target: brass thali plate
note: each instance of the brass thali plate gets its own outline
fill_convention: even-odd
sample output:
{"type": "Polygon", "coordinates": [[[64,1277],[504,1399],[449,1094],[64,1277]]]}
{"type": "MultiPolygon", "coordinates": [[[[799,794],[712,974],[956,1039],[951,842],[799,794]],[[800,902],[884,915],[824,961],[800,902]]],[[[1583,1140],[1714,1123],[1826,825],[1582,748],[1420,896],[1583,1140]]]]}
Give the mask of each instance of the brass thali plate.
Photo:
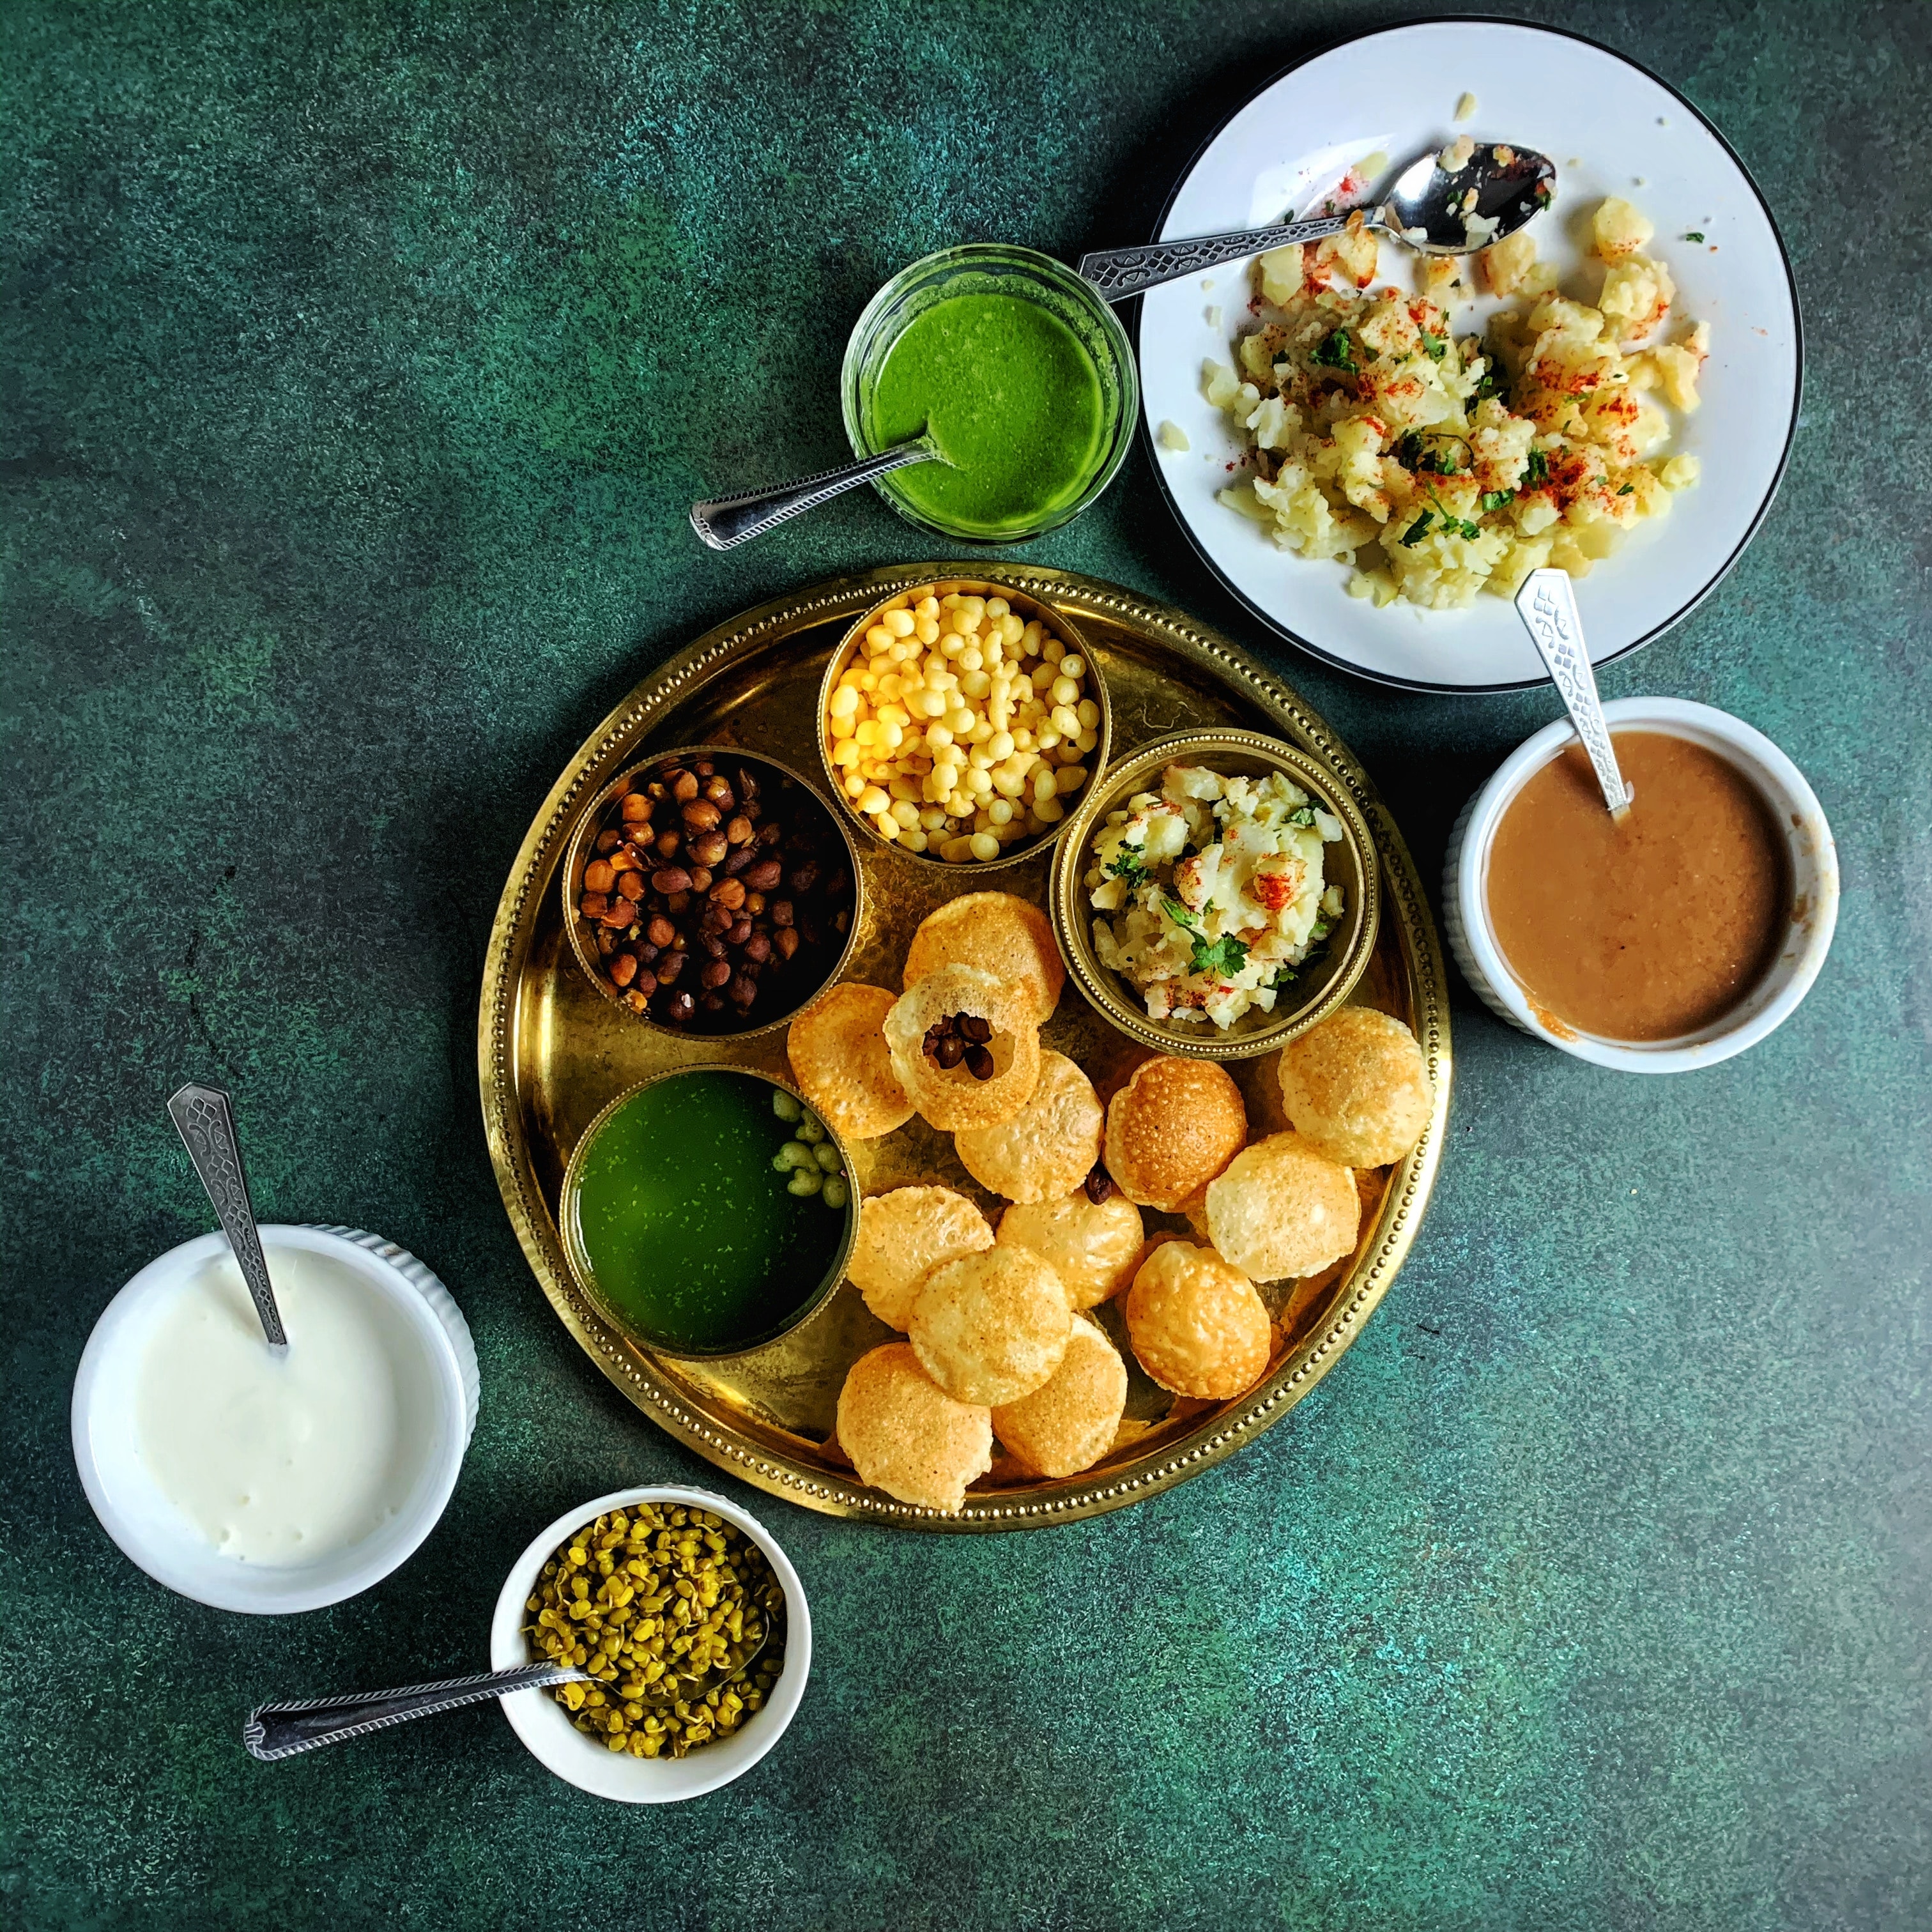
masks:
{"type": "MultiPolygon", "coordinates": [[[[1441,1154],[1451,1088],[1450,1034],[1441,946],[1414,867],[1398,830],[1352,755],[1289,686],[1224,638],[1178,613],[1090,578],[1033,568],[938,563],[893,566],[814,586],[754,609],[711,632],[644,678],[581,746],[539,811],[517,856],[492,926],[478,1017],[479,1076],[490,1152],[509,1216],[532,1267],[560,1319],[608,1378],[650,1419],[722,1469],[804,1507],[901,1527],[968,1532],[1034,1528],[1092,1516],[1140,1500],[1217,1462],[1289,1412],[1348,1347],[1392,1281],[1417,1233],[1441,1154]],[[722,1060],[785,1074],[784,1030],[736,1041],[682,1038],[639,1023],[598,992],[577,962],[565,931],[558,872],[579,816],[612,777],[657,750],[701,742],[733,743],[815,776],[818,682],[845,627],[869,605],[906,584],[950,575],[1007,584],[1066,612],[1083,632],[1112,693],[1114,760],[1155,736],[1192,727],[1237,725],[1282,736],[1322,762],[1354,797],[1374,834],[1383,885],[1380,938],[1354,998],[1402,1017],[1421,1042],[1434,1077],[1436,1105],[1429,1130],[1414,1153],[1383,1174],[1362,1174],[1363,1232],[1355,1256],[1316,1277],[1262,1288],[1278,1328],[1269,1374],[1245,1396],[1221,1403],[1173,1398],[1142,1376],[1126,1349],[1117,1303],[1093,1312],[1122,1347],[1132,1383],[1120,1441],[1099,1466],[1075,1478],[1034,1479],[1000,1457],[952,1517],[905,1505],[861,1484],[829,1441],[846,1367],[891,1336],[848,1284],[793,1334],[752,1354],[704,1362],[662,1356],[629,1340],[605,1319],[573,1276],[555,1220],[565,1166],[584,1129],[613,1096],[664,1068],[722,1060]]],[[[865,910],[844,977],[895,988],[912,929],[944,898],[991,886],[1043,901],[1050,851],[994,872],[925,866],[862,840],[865,910]]],[[[917,1180],[943,1180],[992,1208],[995,1199],[964,1173],[950,1141],[916,1118],[894,1136],[854,1148],[862,1192],[917,1180]]],[[[1042,1040],[1079,1062],[1106,1097],[1144,1051],[1110,1028],[1070,980],[1042,1040]]],[[[1257,1135],[1282,1125],[1270,1058],[1231,1063],[1257,1135]]],[[[1149,1213],[1148,1230],[1186,1223],[1149,1213]]]]}

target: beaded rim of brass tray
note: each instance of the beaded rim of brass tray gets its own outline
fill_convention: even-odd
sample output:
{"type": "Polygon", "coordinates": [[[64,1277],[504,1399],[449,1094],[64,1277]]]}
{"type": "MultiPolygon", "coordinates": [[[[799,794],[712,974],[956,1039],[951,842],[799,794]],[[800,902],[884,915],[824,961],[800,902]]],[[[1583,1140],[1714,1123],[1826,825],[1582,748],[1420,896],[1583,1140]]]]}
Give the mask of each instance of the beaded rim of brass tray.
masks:
{"type": "MultiPolygon", "coordinates": [[[[1180,613],[1099,580],[1055,570],[938,562],[889,567],[815,586],[758,607],[713,629],[644,678],[580,746],[538,812],[513,863],[490,932],[478,1022],[479,1080],[490,1156],[512,1222],[539,1282],[564,1324],[612,1383],[652,1420],[708,1460],[759,1488],[819,1511],[900,1527],[967,1532],[1036,1528],[1094,1516],[1142,1500],[1214,1466],[1286,1414],[1334,1364],[1388,1288],[1415,1238],[1440,1157],[1450,1098],[1450,1037],[1441,944],[1412,859],[1387,809],[1347,748],[1288,684],[1228,641],[1180,613]],[[707,1408],[692,1382],[693,1365],[652,1354],[608,1324],[573,1279],[554,1220],[556,1192],[572,1138],[547,1090],[521,1077],[520,1054],[556,1053],[553,1007],[527,1010],[532,989],[548,986],[554,1006],[558,976],[579,973],[554,908],[554,882],[580,813],[610,776],[691,727],[689,708],[732,673],[800,633],[820,632],[810,654],[829,653],[851,617],[898,586],[967,574],[1003,583],[1068,611],[1088,629],[1102,661],[1120,650],[1172,657],[1175,684],[1304,748],[1329,769],[1356,801],[1372,832],[1382,875],[1382,930],[1371,970],[1408,1019],[1429,1060],[1436,1099],[1428,1132],[1365,1208],[1364,1236],[1352,1261],[1316,1280],[1298,1313],[1310,1318],[1256,1388],[1229,1402],[1178,1405],[1144,1450],[1124,1440],[1101,1466],[1078,1477],[970,1491],[957,1516],[907,1505],[864,1485],[819,1444],[773,1421],[707,1408]]],[[[1117,695],[1116,759],[1172,723],[1122,717],[1117,695]]],[[[633,1080],[610,1051],[596,1060],[605,1100],[633,1080]]],[[[1009,871],[983,880],[962,865],[956,886],[962,892],[1012,880],[1009,871]]],[[[782,1053],[782,1034],[748,1045],[782,1053]]],[[[586,983],[581,997],[613,1015],[586,983]]],[[[714,717],[699,736],[723,736],[714,717]]],[[[1070,983],[1062,1002],[1082,998],[1070,983]]]]}

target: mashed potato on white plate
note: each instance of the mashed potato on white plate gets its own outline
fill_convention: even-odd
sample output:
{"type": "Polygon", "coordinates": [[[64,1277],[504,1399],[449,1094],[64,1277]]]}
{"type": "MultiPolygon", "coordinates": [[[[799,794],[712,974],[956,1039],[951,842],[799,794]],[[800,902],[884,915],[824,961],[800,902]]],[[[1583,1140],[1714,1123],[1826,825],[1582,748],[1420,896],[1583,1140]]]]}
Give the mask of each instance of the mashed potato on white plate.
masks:
{"type": "Polygon", "coordinates": [[[1236,343],[1236,369],[1210,360],[1203,366],[1203,393],[1242,433],[1250,476],[1220,491],[1220,502],[1259,523],[1279,546],[1310,558],[1352,560],[1351,594],[1385,605],[1399,598],[1432,609],[1468,606],[1480,591],[1511,597],[1531,570],[1550,564],[1582,577],[1638,522],[1667,512],[1672,493],[1697,481],[1696,458],[1664,454],[1672,426],[1660,400],[1684,413],[1697,408],[1696,378],[1708,350],[1708,328],[1700,322],[1665,341],[1676,290],[1666,267],[1642,254],[1653,226],[1632,204],[1612,196],[1596,209],[1592,236],[1604,274],[1594,304],[1564,295],[1526,229],[1479,255],[1488,290],[1517,304],[1492,317],[1486,336],[1454,334],[1448,306],[1472,296],[1457,259],[1418,257],[1419,294],[1377,287],[1378,238],[1361,223],[1309,250],[1292,244],[1258,259],[1255,326],[1236,343]]]}

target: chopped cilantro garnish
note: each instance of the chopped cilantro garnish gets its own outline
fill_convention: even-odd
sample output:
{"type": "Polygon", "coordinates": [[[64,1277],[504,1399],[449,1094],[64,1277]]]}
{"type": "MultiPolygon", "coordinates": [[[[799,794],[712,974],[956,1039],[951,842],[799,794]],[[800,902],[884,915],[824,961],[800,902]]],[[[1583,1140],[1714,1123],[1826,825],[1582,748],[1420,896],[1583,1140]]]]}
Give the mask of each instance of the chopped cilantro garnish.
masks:
{"type": "Polygon", "coordinates": [[[1508,400],[1507,379],[1492,357],[1487,362],[1475,389],[1474,400],[1479,401],[1492,398],[1508,400]]]}
{"type": "Polygon", "coordinates": [[[1514,491],[1509,490],[1484,492],[1480,500],[1480,507],[1484,514],[1502,508],[1513,500],[1514,491]]]}
{"type": "Polygon", "coordinates": [[[1311,351],[1311,360],[1318,366],[1335,368],[1351,374],[1357,373],[1358,366],[1353,358],[1350,341],[1345,330],[1338,327],[1311,351]]]}
{"type": "Polygon", "coordinates": [[[1460,518],[1447,509],[1431,490],[1429,493],[1430,500],[1445,532],[1459,535],[1466,538],[1472,540],[1481,535],[1478,526],[1473,522],[1460,518]]]}
{"type": "Polygon", "coordinates": [[[1133,850],[1123,845],[1104,868],[1107,876],[1125,880],[1130,886],[1137,886],[1144,883],[1150,874],[1133,850]]]}
{"type": "Polygon", "coordinates": [[[1685,233],[1683,238],[1688,242],[1701,243],[1706,238],[1702,231],[1690,231],[1685,233]]]}
{"type": "Polygon", "coordinates": [[[1461,473],[1456,454],[1459,446],[1473,465],[1473,454],[1466,439],[1451,431],[1434,430],[1407,432],[1397,440],[1394,454],[1404,466],[1413,471],[1447,476],[1461,473]]]}
{"type": "Polygon", "coordinates": [[[1249,948],[1244,942],[1232,936],[1225,936],[1210,944],[1197,935],[1193,942],[1190,970],[1195,973],[1230,976],[1244,970],[1249,948]]]}
{"type": "Polygon", "coordinates": [[[1315,810],[1311,806],[1304,806],[1289,814],[1287,822],[1290,825],[1303,827],[1312,827],[1315,823],[1315,810]]]}
{"type": "Polygon", "coordinates": [[[1616,494],[1621,496],[1633,494],[1634,490],[1634,484],[1627,482],[1618,488],[1616,494]]]}
{"type": "Polygon", "coordinates": [[[1163,894],[1164,908],[1170,918],[1193,935],[1190,969],[1192,972],[1228,976],[1241,970],[1249,949],[1245,943],[1229,935],[1210,943],[1201,932],[1198,918],[1172,894],[1163,894]]]}
{"type": "Polygon", "coordinates": [[[1283,967],[1278,970],[1270,984],[1274,989],[1280,990],[1288,986],[1303,972],[1317,965],[1324,958],[1328,950],[1325,942],[1329,928],[1318,925],[1311,929],[1311,940],[1318,942],[1311,945],[1304,958],[1298,964],[1283,967]]]}
{"type": "Polygon", "coordinates": [[[1439,364],[1443,362],[1448,350],[1448,338],[1423,330],[1420,333],[1420,345],[1424,351],[1434,362],[1439,364]]]}
{"type": "Polygon", "coordinates": [[[1431,513],[1426,509],[1400,539],[1404,547],[1414,547],[1429,531],[1432,520],[1431,513]]]}
{"type": "Polygon", "coordinates": [[[1533,485],[1549,481],[1549,469],[1546,457],[1543,452],[1532,448],[1528,453],[1523,481],[1533,485]]]}

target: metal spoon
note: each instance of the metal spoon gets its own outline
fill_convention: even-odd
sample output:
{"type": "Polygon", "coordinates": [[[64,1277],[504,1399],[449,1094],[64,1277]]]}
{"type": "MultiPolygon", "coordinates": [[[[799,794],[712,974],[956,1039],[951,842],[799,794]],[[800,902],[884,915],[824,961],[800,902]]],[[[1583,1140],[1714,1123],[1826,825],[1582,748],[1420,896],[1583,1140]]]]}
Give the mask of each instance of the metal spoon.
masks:
{"type": "Polygon", "coordinates": [[[192,1083],[183,1086],[166,1102],[167,1109],[226,1233],[271,1347],[284,1350],[288,1341],[275,1300],[252,1207],[227,1092],[210,1086],[192,1083]]]}
{"type": "Polygon", "coordinates": [[[811,476],[694,503],[689,518],[695,532],[710,547],[722,551],[742,544],[850,489],[892,470],[929,460],[944,460],[935,444],[923,435],[878,454],[811,476]]]}
{"type": "MultiPolygon", "coordinates": [[[[252,1711],[243,1726],[242,1741],[249,1754],[263,1762],[273,1762],[422,1717],[450,1711],[521,1690],[595,1681],[584,1669],[544,1663],[377,1692],[265,1704],[252,1711]]],[[[744,1676],[770,1642],[769,1624],[764,1636],[729,1673],[712,1681],[704,1672],[668,1674],[637,1701],[665,1706],[736,1681],[744,1676]]]]}
{"type": "MultiPolygon", "coordinates": [[[[1404,170],[1380,205],[1366,212],[1366,224],[1429,254],[1460,254],[1514,232],[1550,204],[1556,176],[1554,164],[1541,153],[1502,143],[1476,146],[1468,163],[1452,174],[1439,168],[1436,152],[1420,156],[1404,170]],[[1472,244],[1466,224],[1476,216],[1497,224],[1487,242],[1472,244]]],[[[1079,262],[1078,271],[1109,301],[1117,301],[1182,276],[1292,243],[1316,242],[1343,231],[1352,212],[1263,228],[1088,254],[1079,262]]]]}
{"type": "Polygon", "coordinates": [[[1531,572],[1515,597],[1515,608],[1546,664],[1591,761],[1608,811],[1618,820],[1625,816],[1634,798],[1634,789],[1622,778],[1601,706],[1570,577],[1559,568],[1546,567],[1531,572]]]}

